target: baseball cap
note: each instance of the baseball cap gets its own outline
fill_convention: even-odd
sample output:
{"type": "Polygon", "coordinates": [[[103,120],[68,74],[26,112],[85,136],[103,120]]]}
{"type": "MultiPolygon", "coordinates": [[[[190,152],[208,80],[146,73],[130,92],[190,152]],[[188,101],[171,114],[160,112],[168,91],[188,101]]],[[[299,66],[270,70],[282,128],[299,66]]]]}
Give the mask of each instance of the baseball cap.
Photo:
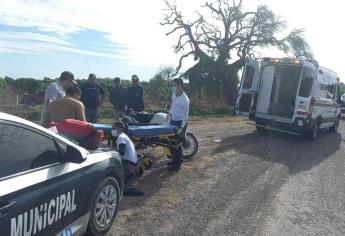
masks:
{"type": "Polygon", "coordinates": [[[88,77],[89,79],[92,78],[96,78],[96,75],[92,73],[88,75],[90,76],[88,77]]]}
{"type": "Polygon", "coordinates": [[[132,80],[136,80],[139,81],[139,77],[138,76],[134,74],[133,76],[132,74],[132,80]]]}
{"type": "Polygon", "coordinates": [[[65,72],[62,72],[60,76],[60,80],[70,80],[73,84],[77,84],[78,83],[74,80],[74,76],[73,73],[72,73],[68,71],[63,71],[65,72]]]}

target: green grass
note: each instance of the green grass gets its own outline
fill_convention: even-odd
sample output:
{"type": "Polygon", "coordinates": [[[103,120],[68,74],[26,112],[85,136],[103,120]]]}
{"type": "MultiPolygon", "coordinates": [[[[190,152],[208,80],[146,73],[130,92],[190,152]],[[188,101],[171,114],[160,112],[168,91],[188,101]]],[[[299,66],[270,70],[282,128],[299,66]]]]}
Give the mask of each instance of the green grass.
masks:
{"type": "MultiPolygon", "coordinates": [[[[191,106],[189,115],[198,117],[201,116],[231,116],[233,113],[233,107],[225,107],[227,106],[219,107],[199,107],[191,106]]],[[[29,106],[25,106],[21,111],[21,115],[20,116],[26,119],[33,121],[39,121],[41,118],[41,114],[42,106],[37,106],[33,107],[29,106]]],[[[99,118],[103,120],[110,120],[114,117],[114,112],[112,107],[102,107],[100,111],[100,116],[99,118]]],[[[151,113],[165,112],[167,111],[157,106],[146,106],[148,108],[144,110],[151,113]]]]}

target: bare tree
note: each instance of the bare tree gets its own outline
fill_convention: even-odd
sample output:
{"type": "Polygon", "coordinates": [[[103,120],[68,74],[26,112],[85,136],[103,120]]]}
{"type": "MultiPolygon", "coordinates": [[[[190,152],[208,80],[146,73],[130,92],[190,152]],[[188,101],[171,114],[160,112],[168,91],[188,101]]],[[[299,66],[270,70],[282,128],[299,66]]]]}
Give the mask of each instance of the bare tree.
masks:
{"type": "Polygon", "coordinates": [[[208,82],[207,88],[213,87],[212,91],[221,89],[224,95],[229,95],[229,89],[233,94],[238,83],[235,78],[237,73],[244,64],[247,57],[256,57],[255,50],[261,47],[271,46],[275,46],[286,52],[292,51],[301,55],[307,55],[309,48],[303,36],[303,30],[299,29],[295,29],[284,37],[278,38],[277,34],[283,32],[287,27],[285,22],[278,17],[265,5],[259,5],[255,11],[251,11],[245,12],[242,6],[243,0],[212,0],[208,1],[201,7],[207,10],[210,14],[209,16],[203,15],[197,12],[197,17],[193,20],[187,20],[178,9],[175,2],[166,1],[167,10],[161,25],[171,26],[171,30],[167,34],[168,36],[172,34],[179,34],[178,41],[174,47],[176,53],[182,53],[174,75],[179,74],[185,58],[192,56],[197,63],[191,68],[180,75],[189,78],[192,88],[199,89],[204,83],[203,79],[208,82]]]}

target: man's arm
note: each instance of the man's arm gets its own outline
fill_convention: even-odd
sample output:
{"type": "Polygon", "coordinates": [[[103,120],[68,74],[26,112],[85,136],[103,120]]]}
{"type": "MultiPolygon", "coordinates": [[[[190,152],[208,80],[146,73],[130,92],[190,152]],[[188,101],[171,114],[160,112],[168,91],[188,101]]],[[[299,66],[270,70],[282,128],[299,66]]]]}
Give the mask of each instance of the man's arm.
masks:
{"type": "Polygon", "coordinates": [[[109,95],[109,101],[114,107],[115,105],[115,99],[114,101],[115,95],[115,90],[112,90],[109,95]]]}
{"type": "Polygon", "coordinates": [[[45,94],[45,104],[47,104],[47,106],[53,101],[57,99],[57,95],[58,95],[56,88],[53,86],[48,86],[46,91],[45,94]]]}
{"type": "Polygon", "coordinates": [[[86,121],[85,114],[85,109],[84,105],[80,102],[76,108],[76,118],[77,120],[86,121]]]}
{"type": "Polygon", "coordinates": [[[128,87],[126,91],[126,99],[127,109],[131,109],[132,108],[131,105],[132,107],[131,103],[132,97],[132,92],[130,87],[128,87]]]}
{"type": "Polygon", "coordinates": [[[100,95],[101,93],[100,106],[104,101],[105,97],[105,93],[104,89],[100,86],[97,87],[99,87],[100,95]]]}
{"type": "Polygon", "coordinates": [[[119,152],[121,156],[124,156],[126,147],[126,144],[125,143],[121,143],[120,145],[119,143],[119,148],[118,152],[119,152]]]}
{"type": "Polygon", "coordinates": [[[143,109],[140,109],[144,111],[144,102],[143,91],[143,87],[139,87],[141,88],[140,91],[141,104],[142,102],[141,107],[143,109]]]}
{"type": "Polygon", "coordinates": [[[51,111],[49,104],[47,108],[46,114],[43,118],[43,121],[42,126],[46,128],[50,127],[49,126],[50,121],[51,123],[51,114],[50,109],[51,111]]]}
{"type": "Polygon", "coordinates": [[[187,98],[184,102],[183,107],[182,105],[183,111],[183,117],[184,117],[182,121],[181,128],[185,127],[188,121],[189,111],[189,101],[187,98]]]}
{"type": "Polygon", "coordinates": [[[44,105],[42,113],[42,126],[46,127],[47,126],[47,122],[48,116],[47,118],[48,108],[49,104],[55,100],[57,100],[56,99],[58,95],[57,91],[54,86],[50,85],[49,85],[46,90],[45,92],[44,101],[44,105]]]}

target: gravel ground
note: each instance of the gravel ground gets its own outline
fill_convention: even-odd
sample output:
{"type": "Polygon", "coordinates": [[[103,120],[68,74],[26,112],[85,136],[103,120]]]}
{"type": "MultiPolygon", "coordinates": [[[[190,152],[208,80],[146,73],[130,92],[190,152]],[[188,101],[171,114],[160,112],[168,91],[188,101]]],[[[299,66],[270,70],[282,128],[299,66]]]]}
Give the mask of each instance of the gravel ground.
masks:
{"type": "Polygon", "coordinates": [[[345,168],[344,145],[342,137],[344,130],[343,122],[338,133],[322,132],[317,140],[313,142],[305,140],[301,137],[270,132],[266,133],[257,132],[253,126],[247,124],[245,120],[238,118],[208,118],[206,119],[193,119],[191,128],[200,142],[199,152],[193,160],[184,162],[182,169],[176,173],[167,171],[164,157],[156,159],[153,169],[145,172],[145,176],[138,181],[138,187],[145,191],[145,196],[138,198],[124,197],[116,220],[108,235],[345,235],[345,184],[345,168]]]}

